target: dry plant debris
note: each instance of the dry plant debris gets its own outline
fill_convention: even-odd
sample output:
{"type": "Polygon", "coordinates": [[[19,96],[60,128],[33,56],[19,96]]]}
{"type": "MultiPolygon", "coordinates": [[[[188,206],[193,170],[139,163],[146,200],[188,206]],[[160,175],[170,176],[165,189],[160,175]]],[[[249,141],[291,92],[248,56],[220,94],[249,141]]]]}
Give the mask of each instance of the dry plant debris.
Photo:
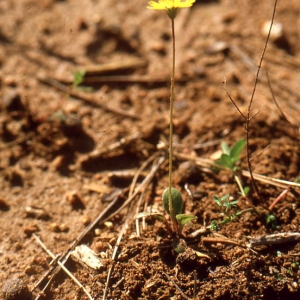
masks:
{"type": "Polygon", "coordinates": [[[279,1],[275,10],[274,3],[257,1],[194,1],[160,0],[147,4],[175,16],[176,50],[176,70],[174,77],[173,135],[172,184],[180,193],[183,200],[182,213],[198,217],[177,231],[168,226],[171,217],[163,212],[162,195],[169,182],[169,81],[172,56],[170,19],[164,13],[146,10],[147,1],[81,1],[18,1],[0,1],[0,185],[1,189],[0,200],[0,290],[2,299],[215,299],[300,299],[300,255],[299,110],[300,52],[298,22],[299,0],[279,1]],[[246,139],[246,152],[241,148],[234,160],[233,166],[223,155],[223,166],[217,165],[216,155],[225,144],[233,151],[235,142],[246,139]],[[102,263],[100,268],[91,268],[70,257],[77,247],[84,247],[102,263]],[[156,220],[161,214],[166,220],[165,224],[156,220]],[[274,31],[269,31],[271,23],[277,24],[274,31]]]}

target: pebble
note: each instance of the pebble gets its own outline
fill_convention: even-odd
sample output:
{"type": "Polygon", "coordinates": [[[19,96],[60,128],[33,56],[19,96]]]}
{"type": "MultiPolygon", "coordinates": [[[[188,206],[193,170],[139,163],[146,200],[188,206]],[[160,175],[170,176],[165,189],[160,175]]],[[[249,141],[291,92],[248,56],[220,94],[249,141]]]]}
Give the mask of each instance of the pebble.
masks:
{"type": "Polygon", "coordinates": [[[63,166],[65,162],[65,156],[63,155],[58,155],[58,156],[54,158],[54,159],[50,164],[50,170],[53,171],[59,171],[63,166]]]}
{"type": "Polygon", "coordinates": [[[25,210],[26,217],[37,219],[46,220],[50,219],[50,217],[48,213],[42,208],[33,206],[27,206],[26,205],[25,210]]]}
{"type": "Polygon", "coordinates": [[[85,215],[83,215],[81,221],[85,226],[90,224],[91,222],[91,218],[89,216],[85,215]]]}
{"type": "Polygon", "coordinates": [[[36,274],[37,274],[37,273],[36,269],[32,266],[27,266],[24,271],[26,275],[30,276],[36,274]]]}
{"type": "Polygon", "coordinates": [[[65,224],[63,223],[59,225],[59,230],[62,232],[68,232],[69,231],[69,227],[65,224]]]}
{"type": "Polygon", "coordinates": [[[60,229],[59,224],[55,223],[51,223],[50,225],[50,229],[51,231],[56,233],[60,232],[60,229]]]}
{"type": "Polygon", "coordinates": [[[23,230],[26,235],[29,236],[33,233],[37,232],[39,230],[37,226],[35,225],[29,225],[31,226],[26,226],[23,230]]]}
{"type": "Polygon", "coordinates": [[[16,90],[14,89],[10,89],[3,95],[2,100],[2,107],[7,111],[19,111],[24,110],[24,106],[22,103],[20,96],[16,90]]]}
{"type": "MultiPolygon", "coordinates": [[[[282,38],[283,38],[283,25],[280,23],[273,23],[272,28],[270,35],[270,40],[272,41],[276,41],[282,38]]],[[[267,37],[270,29],[271,23],[271,21],[265,21],[263,24],[261,32],[264,37],[267,37]]]]}
{"type": "Polygon", "coordinates": [[[7,279],[3,284],[1,290],[1,299],[6,300],[27,300],[31,299],[31,293],[28,288],[26,284],[20,279],[7,279]]]}
{"type": "Polygon", "coordinates": [[[98,228],[97,227],[94,231],[95,236],[100,236],[101,234],[101,230],[98,228]]]}
{"type": "Polygon", "coordinates": [[[65,196],[67,201],[73,206],[76,206],[82,204],[82,201],[80,196],[79,195],[77,191],[69,191],[71,192],[67,192],[65,196]]]}
{"type": "Polygon", "coordinates": [[[5,211],[9,210],[9,206],[7,202],[4,198],[0,197],[0,210],[5,211]]]}
{"type": "Polygon", "coordinates": [[[113,227],[113,223],[109,221],[105,221],[107,222],[104,222],[104,225],[108,228],[112,228],[113,227]]]}
{"type": "Polygon", "coordinates": [[[155,42],[157,43],[152,43],[151,48],[151,50],[161,54],[165,54],[166,53],[165,44],[161,42],[155,42]]]}

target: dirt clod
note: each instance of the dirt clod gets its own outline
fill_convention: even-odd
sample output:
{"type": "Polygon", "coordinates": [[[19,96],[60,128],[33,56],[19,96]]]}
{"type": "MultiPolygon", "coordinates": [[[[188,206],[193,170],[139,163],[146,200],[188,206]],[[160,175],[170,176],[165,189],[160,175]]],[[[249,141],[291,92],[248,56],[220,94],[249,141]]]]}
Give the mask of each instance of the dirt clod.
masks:
{"type": "MultiPolygon", "coordinates": [[[[162,204],[162,193],[168,187],[170,78],[172,62],[172,26],[165,10],[155,11],[146,9],[148,0],[85,0],[60,1],[56,0],[0,0],[0,270],[1,298],[13,300],[30,298],[28,290],[33,291],[32,299],[71,300],[102,299],[105,289],[107,299],[130,300],[182,299],[233,300],[300,299],[300,244],[298,239],[284,240],[277,244],[255,244],[250,241],[257,240],[266,243],[268,237],[299,233],[300,224],[300,186],[295,186],[300,170],[299,131],[300,91],[299,0],[279,1],[274,19],[283,29],[277,39],[271,39],[266,49],[249,115],[249,155],[258,195],[250,178],[246,148],[242,149],[233,171],[210,168],[212,161],[221,157],[223,140],[231,148],[239,139],[246,139],[245,121],[267,32],[262,34],[261,27],[273,14],[273,1],[244,0],[196,0],[192,7],[178,10],[175,22],[175,57],[174,148],[172,186],[179,191],[184,202],[182,213],[197,216],[196,220],[186,223],[181,233],[173,233],[170,215],[166,214],[162,204]],[[57,269],[57,260],[64,261],[72,249],[83,244],[98,252],[104,265],[95,270],[69,259],[63,264],[90,293],[90,297],[61,270],[57,269]],[[180,253],[173,249],[177,237],[185,241],[180,253]],[[251,188],[246,197],[240,196],[245,187],[251,188]],[[236,176],[240,179],[242,187],[237,186],[236,176]],[[145,217],[135,220],[138,213],[145,217]],[[23,278],[15,282],[12,278],[23,278]]],[[[223,155],[225,164],[232,163],[223,155]]]]}
{"type": "Polygon", "coordinates": [[[3,300],[27,300],[31,299],[31,294],[27,286],[23,280],[19,279],[7,279],[3,284],[1,290],[1,295],[3,300]]]}

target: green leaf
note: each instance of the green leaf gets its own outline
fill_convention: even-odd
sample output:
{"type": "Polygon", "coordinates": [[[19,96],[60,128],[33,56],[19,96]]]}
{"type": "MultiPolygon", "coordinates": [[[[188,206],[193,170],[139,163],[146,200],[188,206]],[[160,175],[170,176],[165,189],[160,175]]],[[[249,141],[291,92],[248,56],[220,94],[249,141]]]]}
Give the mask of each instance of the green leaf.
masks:
{"type": "Polygon", "coordinates": [[[222,202],[226,201],[229,197],[231,195],[228,194],[223,195],[220,199],[221,203],[222,202]]]}
{"type": "Polygon", "coordinates": [[[244,139],[240,139],[242,140],[237,141],[233,146],[230,151],[230,156],[233,163],[237,162],[240,158],[240,156],[246,144],[246,141],[244,139]]]}
{"type": "MultiPolygon", "coordinates": [[[[172,187],[171,189],[171,193],[172,203],[173,209],[175,216],[181,214],[183,206],[183,201],[182,199],[181,194],[177,189],[172,187]]],[[[163,193],[162,198],[164,208],[167,213],[170,214],[169,205],[169,188],[166,188],[163,193]]]]}
{"type": "Polygon", "coordinates": [[[218,206],[222,206],[222,202],[221,201],[217,196],[213,195],[213,199],[218,206]]]}
{"type": "Polygon", "coordinates": [[[84,79],[85,73],[86,75],[86,70],[81,70],[83,71],[76,71],[74,75],[74,78],[73,87],[76,87],[82,83],[84,79]]]}
{"type": "Polygon", "coordinates": [[[300,184],[300,174],[297,176],[296,177],[294,181],[296,183],[300,184]]]}
{"type": "Polygon", "coordinates": [[[266,223],[269,224],[273,222],[276,222],[276,217],[272,214],[267,214],[266,217],[266,223]]]}
{"type": "Polygon", "coordinates": [[[183,226],[187,223],[193,220],[197,219],[197,217],[193,215],[179,214],[175,216],[177,217],[176,218],[178,222],[179,222],[181,226],[183,226]]]}
{"type": "Polygon", "coordinates": [[[230,155],[230,151],[231,151],[229,146],[228,145],[225,141],[222,141],[221,144],[221,148],[224,154],[230,155]]]}
{"type": "Polygon", "coordinates": [[[217,222],[218,221],[214,220],[211,222],[211,225],[207,227],[209,228],[213,231],[217,231],[221,229],[221,228],[217,222]]]}
{"type": "Polygon", "coordinates": [[[223,153],[221,156],[220,161],[222,166],[231,170],[233,170],[234,166],[233,162],[231,158],[228,154],[223,153]]]}
{"type": "Polygon", "coordinates": [[[249,193],[250,189],[250,187],[246,186],[246,188],[245,186],[243,190],[245,195],[247,195],[249,193]]]}

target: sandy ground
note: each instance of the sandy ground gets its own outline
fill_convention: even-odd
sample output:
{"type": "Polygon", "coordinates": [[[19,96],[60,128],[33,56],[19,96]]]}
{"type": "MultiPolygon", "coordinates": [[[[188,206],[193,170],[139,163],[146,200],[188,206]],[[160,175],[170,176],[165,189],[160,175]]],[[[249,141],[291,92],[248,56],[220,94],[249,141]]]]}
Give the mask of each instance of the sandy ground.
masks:
{"type": "Polygon", "coordinates": [[[171,67],[171,26],[166,13],[146,9],[147,1],[60,0],[1,0],[0,5],[0,275],[1,300],[29,299],[90,299],[131,299],[300,299],[299,238],[300,211],[299,188],[294,182],[299,179],[300,31],[300,6],[298,0],[278,1],[275,19],[283,28],[281,35],[270,40],[263,60],[250,114],[249,150],[259,196],[248,176],[247,154],[243,150],[240,160],[242,185],[251,187],[246,199],[241,194],[230,170],[212,172],[210,163],[220,150],[222,139],[232,146],[236,141],[246,138],[244,119],[229,99],[225,89],[246,117],[266,36],[262,29],[273,13],[273,1],[244,0],[199,1],[191,8],[179,11],[176,21],[176,75],[174,117],[174,185],[183,193],[185,213],[196,215],[198,219],[184,229],[182,238],[189,245],[181,255],[174,251],[172,244],[176,238],[164,225],[151,217],[139,222],[140,234],[136,232],[135,213],[145,211],[163,212],[160,196],[168,183],[169,86],[171,67]],[[102,265],[95,270],[71,258],[66,260],[66,267],[87,290],[82,289],[62,271],[37,241],[37,236],[62,262],[76,245],[86,245],[98,255],[102,265]],[[237,211],[253,209],[215,231],[207,229],[213,220],[220,222],[224,217],[213,199],[227,194],[238,200],[237,211]],[[87,71],[80,88],[74,86],[74,74],[83,70],[87,71]],[[264,238],[259,246],[251,237],[264,238]],[[139,169],[141,174],[133,181],[139,169]]]}

